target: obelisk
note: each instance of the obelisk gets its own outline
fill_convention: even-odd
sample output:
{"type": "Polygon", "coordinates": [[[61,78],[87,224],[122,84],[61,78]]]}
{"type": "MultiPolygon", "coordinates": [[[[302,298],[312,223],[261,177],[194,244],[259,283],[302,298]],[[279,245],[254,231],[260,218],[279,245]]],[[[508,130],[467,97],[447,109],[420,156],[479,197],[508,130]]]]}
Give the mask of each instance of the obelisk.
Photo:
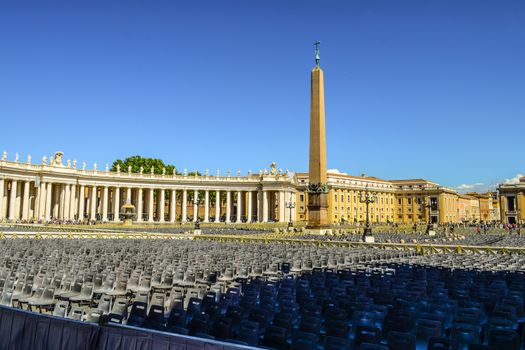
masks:
{"type": "Polygon", "coordinates": [[[326,142],[325,119],[324,92],[324,81],[323,72],[319,66],[319,40],[315,44],[316,47],[315,66],[311,73],[311,95],[310,118],[310,142],[309,165],[308,206],[308,222],[307,229],[324,234],[329,225],[328,212],[328,194],[326,164],[326,142]]]}

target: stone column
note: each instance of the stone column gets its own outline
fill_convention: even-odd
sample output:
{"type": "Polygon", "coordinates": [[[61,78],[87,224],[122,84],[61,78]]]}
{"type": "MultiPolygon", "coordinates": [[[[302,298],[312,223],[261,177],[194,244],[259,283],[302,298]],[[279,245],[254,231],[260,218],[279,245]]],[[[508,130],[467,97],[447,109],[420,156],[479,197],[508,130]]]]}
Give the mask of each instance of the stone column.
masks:
{"type": "Polygon", "coordinates": [[[75,219],[77,209],[76,204],[77,204],[76,195],[76,185],[74,184],[71,185],[70,195],[69,214],[69,218],[73,220],[75,219]]]}
{"type": "Polygon", "coordinates": [[[85,216],[85,185],[80,185],[78,200],[78,217],[79,221],[83,221],[85,216]]]}
{"type": "Polygon", "coordinates": [[[51,181],[47,183],[46,194],[45,213],[45,220],[50,220],[52,209],[51,205],[52,203],[52,193],[53,189],[51,181]]]}
{"type": "Polygon", "coordinates": [[[142,215],[143,217],[143,189],[141,188],[138,189],[137,200],[137,216],[136,221],[138,222],[142,222],[143,220],[142,215]]]}
{"type": "Polygon", "coordinates": [[[268,216],[269,212],[268,207],[268,192],[267,190],[263,190],[262,207],[262,214],[263,222],[268,222],[268,216]]]}
{"type": "Polygon", "coordinates": [[[221,206],[220,196],[220,192],[218,189],[216,192],[215,209],[215,222],[220,222],[221,206]]]}
{"type": "Polygon", "coordinates": [[[29,202],[30,182],[28,181],[24,181],[23,199],[22,202],[22,218],[23,220],[27,220],[29,216],[29,202]]]}
{"type": "Polygon", "coordinates": [[[243,203],[242,195],[242,191],[237,191],[237,214],[236,221],[237,223],[241,223],[242,221],[243,203]]]}
{"type": "Polygon", "coordinates": [[[279,191],[279,222],[285,222],[285,192],[283,191],[279,191]]]}
{"type": "Polygon", "coordinates": [[[103,191],[103,195],[101,200],[103,201],[102,204],[102,221],[105,222],[109,219],[107,218],[108,208],[109,194],[108,187],[106,186],[104,186],[103,191]]]}
{"type": "Polygon", "coordinates": [[[4,193],[5,181],[4,179],[0,179],[0,220],[4,219],[5,218],[4,209],[5,211],[4,200],[4,193]]]}
{"type": "Polygon", "coordinates": [[[149,189],[148,209],[148,222],[153,222],[154,220],[153,215],[154,217],[154,192],[155,190],[151,188],[152,189],[149,189]]]}
{"type": "Polygon", "coordinates": [[[229,189],[227,192],[226,215],[226,223],[230,223],[231,213],[231,192],[229,189]]]}
{"type": "Polygon", "coordinates": [[[182,218],[181,220],[183,223],[187,221],[187,190],[185,189],[183,190],[182,207],[182,218]]]}
{"type": "Polygon", "coordinates": [[[205,191],[205,196],[204,213],[204,222],[209,222],[209,191],[207,188],[205,191]]]}
{"type": "Polygon", "coordinates": [[[91,192],[91,201],[90,216],[90,220],[96,220],[97,206],[97,187],[95,186],[93,186],[91,192]]]}
{"type": "MultiPolygon", "coordinates": [[[[40,217],[41,195],[42,197],[42,182],[40,182],[39,187],[35,189],[35,193],[34,208],[32,218],[37,221],[40,217]]],[[[0,220],[1,218],[1,210],[0,212],[0,220]]],[[[36,186],[36,181],[35,184],[36,186]]]]}
{"type": "Polygon", "coordinates": [[[248,191],[247,196],[247,222],[250,223],[252,222],[252,191],[248,191]]]}
{"type": "Polygon", "coordinates": [[[160,189],[160,198],[158,206],[159,219],[157,220],[160,222],[164,222],[165,200],[165,191],[164,189],[160,189]]]}
{"type": "Polygon", "coordinates": [[[198,208],[199,210],[198,204],[198,200],[197,202],[198,196],[198,190],[194,190],[194,199],[193,216],[193,222],[196,222],[198,218],[198,208]]]}
{"type": "Polygon", "coordinates": [[[286,222],[290,222],[290,217],[291,211],[286,206],[287,201],[292,202],[291,194],[287,192],[284,193],[285,197],[285,203],[284,212],[285,210],[284,221],[286,222]]]}
{"type": "Polygon", "coordinates": [[[61,220],[65,219],[64,218],[64,211],[65,193],[65,189],[66,185],[64,184],[60,184],[58,191],[58,201],[57,206],[58,204],[57,217],[61,220]]]}
{"type": "Polygon", "coordinates": [[[70,203],[71,197],[70,186],[69,184],[65,184],[64,187],[64,205],[63,216],[64,220],[69,220],[70,216],[69,217],[70,209],[70,203]]]}
{"type": "Polygon", "coordinates": [[[295,208],[292,209],[291,214],[292,214],[291,219],[292,222],[296,222],[296,214],[298,209],[298,205],[296,199],[297,196],[296,193],[292,192],[291,195],[291,202],[294,203],[295,203],[295,208]]]}
{"type": "Polygon", "coordinates": [[[17,186],[17,182],[16,180],[12,180],[11,185],[11,189],[9,203],[9,220],[14,220],[16,219],[15,214],[16,204],[17,186]]]}
{"type": "Polygon", "coordinates": [[[171,190],[170,201],[170,213],[169,220],[171,223],[175,222],[176,218],[176,190],[174,189],[171,190]]]}
{"type": "Polygon", "coordinates": [[[263,191],[259,189],[257,192],[257,209],[256,207],[257,213],[257,222],[263,222],[263,191]]]}
{"type": "Polygon", "coordinates": [[[127,187],[126,192],[126,204],[131,204],[132,202],[132,189],[131,187],[127,187]]]}
{"type": "Polygon", "coordinates": [[[120,187],[115,187],[113,193],[113,214],[114,216],[113,221],[118,222],[121,220],[119,218],[120,214],[120,187]]]}

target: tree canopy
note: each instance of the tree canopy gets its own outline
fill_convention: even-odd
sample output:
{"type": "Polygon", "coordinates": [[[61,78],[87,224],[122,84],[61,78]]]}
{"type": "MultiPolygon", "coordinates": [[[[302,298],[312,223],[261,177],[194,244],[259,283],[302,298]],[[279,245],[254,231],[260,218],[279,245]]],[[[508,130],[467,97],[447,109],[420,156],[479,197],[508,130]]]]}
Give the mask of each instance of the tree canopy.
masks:
{"type": "MultiPolygon", "coordinates": [[[[162,169],[165,168],[166,170],[166,174],[169,175],[173,174],[173,170],[175,169],[175,166],[170,164],[165,164],[161,159],[153,158],[146,158],[136,155],[125,158],[124,160],[118,159],[113,162],[111,167],[111,171],[117,171],[117,166],[120,165],[120,172],[128,172],[128,169],[131,165],[131,173],[139,173],[142,166],[143,168],[143,173],[150,173],[152,167],[155,174],[162,174],[162,169]]],[[[188,172],[188,176],[199,176],[201,175],[198,171],[188,172]]],[[[177,174],[182,174],[177,168],[177,174]]]]}

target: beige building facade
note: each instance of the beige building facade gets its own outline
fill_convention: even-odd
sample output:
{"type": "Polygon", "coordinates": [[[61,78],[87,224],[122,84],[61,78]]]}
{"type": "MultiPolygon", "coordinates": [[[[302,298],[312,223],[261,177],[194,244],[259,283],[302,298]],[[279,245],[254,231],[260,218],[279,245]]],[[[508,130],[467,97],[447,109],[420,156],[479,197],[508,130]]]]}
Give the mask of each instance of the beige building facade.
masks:
{"type": "Polygon", "coordinates": [[[87,170],[85,164],[79,169],[76,162],[67,161],[66,166],[62,162],[62,153],[58,152],[48,162],[45,156],[40,164],[33,164],[29,156],[26,162],[20,162],[17,155],[10,162],[5,151],[0,160],[0,221],[27,221],[74,220],[111,222],[121,222],[121,206],[128,203],[134,205],[136,212],[135,221],[152,223],[197,221],[234,223],[251,222],[284,222],[295,221],[295,211],[286,210],[288,201],[295,202],[296,180],[294,176],[277,170],[276,165],[272,164],[269,171],[265,170],[257,174],[226,176],[215,175],[195,176],[168,174],[109,172],[107,164],[105,170],[98,170],[95,163],[92,169],[87,170]]]}
{"type": "Polygon", "coordinates": [[[525,177],[521,177],[518,184],[503,184],[498,187],[500,207],[501,222],[505,224],[525,224],[525,177]]]}
{"type": "MultiPolygon", "coordinates": [[[[328,173],[329,201],[329,216],[331,224],[348,223],[364,223],[366,216],[366,204],[361,202],[359,198],[364,196],[366,190],[370,191],[374,196],[376,202],[369,204],[369,215],[371,223],[399,223],[406,224],[429,223],[453,223],[458,222],[458,195],[454,190],[443,187],[433,182],[421,179],[407,180],[385,180],[374,177],[360,176],[354,176],[338,173],[328,173]]],[[[297,219],[302,222],[308,219],[308,209],[306,204],[308,200],[308,174],[298,172],[297,177],[298,190],[297,207],[297,219]]]]}

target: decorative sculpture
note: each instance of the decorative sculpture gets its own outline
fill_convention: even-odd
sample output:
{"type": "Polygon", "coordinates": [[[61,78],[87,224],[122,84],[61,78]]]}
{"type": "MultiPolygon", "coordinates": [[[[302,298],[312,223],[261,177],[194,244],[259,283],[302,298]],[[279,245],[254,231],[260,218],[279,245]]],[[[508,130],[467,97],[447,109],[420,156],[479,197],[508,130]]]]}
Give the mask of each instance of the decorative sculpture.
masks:
{"type": "Polygon", "coordinates": [[[154,173],[154,166],[152,166],[150,170],[152,176],[154,173]]]}
{"type": "Polygon", "coordinates": [[[109,166],[106,162],[105,169],[106,174],[108,171],[109,173],[109,166]]]}
{"type": "Polygon", "coordinates": [[[14,160],[17,164],[19,160],[19,154],[17,153],[15,153],[15,160],[14,160]]]}
{"type": "Polygon", "coordinates": [[[208,176],[209,175],[209,171],[207,168],[205,171],[205,176],[208,176]]]}
{"type": "Polygon", "coordinates": [[[84,161],[82,164],[82,169],[84,172],[86,168],[86,164],[84,161]]]}
{"type": "Polygon", "coordinates": [[[121,171],[120,164],[117,163],[117,168],[116,166],[117,170],[117,173],[121,173],[119,172],[121,171]]]}
{"type": "Polygon", "coordinates": [[[272,162],[270,165],[270,174],[272,175],[276,175],[277,173],[277,166],[276,162],[272,162]]]}
{"type": "Polygon", "coordinates": [[[67,167],[70,168],[71,168],[71,161],[69,158],[67,161],[67,167]]]}
{"type": "Polygon", "coordinates": [[[2,156],[2,160],[5,161],[7,160],[7,152],[5,151],[3,151],[2,156]]]}
{"type": "Polygon", "coordinates": [[[187,176],[187,170],[185,167],[184,172],[184,176],[187,176]]]}
{"type": "Polygon", "coordinates": [[[237,173],[237,176],[240,177],[241,175],[241,170],[239,169],[237,173]]]}
{"type": "Polygon", "coordinates": [[[75,168],[76,170],[77,166],[77,160],[75,160],[77,159],[73,160],[73,168],[75,168]]]}
{"type": "Polygon", "coordinates": [[[42,158],[42,163],[43,165],[47,165],[47,158],[48,157],[44,156],[42,158]]]}
{"type": "Polygon", "coordinates": [[[131,174],[132,168],[132,166],[128,166],[128,174],[131,174]]]}
{"type": "Polygon", "coordinates": [[[54,160],[53,161],[53,165],[58,166],[63,166],[62,161],[63,152],[59,151],[55,152],[54,160]]]}
{"type": "Polygon", "coordinates": [[[162,175],[165,176],[166,174],[166,169],[164,168],[162,168],[162,175]]]}
{"type": "Polygon", "coordinates": [[[140,166],[139,173],[142,174],[143,174],[144,168],[143,166],[140,166]]]}
{"type": "Polygon", "coordinates": [[[96,173],[97,169],[97,163],[94,163],[93,168],[93,169],[96,173]]]}
{"type": "Polygon", "coordinates": [[[32,158],[30,154],[28,154],[27,159],[27,163],[30,164],[31,164],[31,162],[32,158]]]}
{"type": "Polygon", "coordinates": [[[311,183],[313,184],[309,184],[307,190],[310,193],[328,193],[328,188],[327,184],[319,183],[311,183]]]}

